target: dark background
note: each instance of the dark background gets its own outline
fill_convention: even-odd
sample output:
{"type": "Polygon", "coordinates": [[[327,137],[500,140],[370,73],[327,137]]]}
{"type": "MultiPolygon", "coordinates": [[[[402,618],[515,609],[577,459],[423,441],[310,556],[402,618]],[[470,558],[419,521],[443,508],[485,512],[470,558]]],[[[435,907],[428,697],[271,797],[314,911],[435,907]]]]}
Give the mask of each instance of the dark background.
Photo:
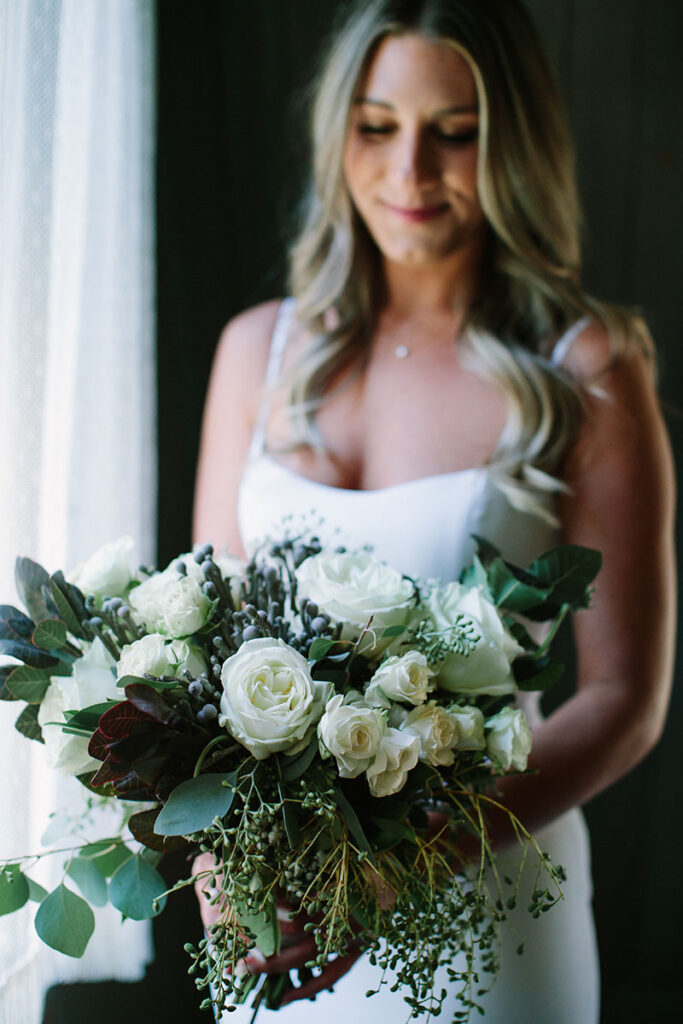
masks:
{"type": "MultiPolygon", "coordinates": [[[[339,4],[324,0],[158,0],[158,232],[159,492],[159,565],[189,546],[193,481],[202,404],[215,343],[225,320],[248,305],[284,294],[284,257],[306,164],[304,92],[339,4]]],[[[683,6],[676,0],[527,0],[561,85],[575,135],[586,224],[584,242],[585,284],[600,297],[641,307],[649,321],[660,350],[661,388],[680,472],[683,423],[675,407],[683,391],[680,237],[683,130],[678,70],[683,44],[683,6]]],[[[596,914],[603,974],[603,1024],[665,1024],[680,1020],[683,887],[680,882],[682,780],[676,739],[683,717],[680,695],[675,694],[668,725],[660,745],[635,772],[586,807],[593,845],[596,914]]],[[[145,1024],[152,1015],[171,1021],[210,1023],[210,1014],[200,1013],[181,944],[198,936],[192,899],[175,898],[155,925],[157,958],[143,983],[59,986],[48,994],[44,1024],[107,1024],[111,1021],[145,1024]]]]}

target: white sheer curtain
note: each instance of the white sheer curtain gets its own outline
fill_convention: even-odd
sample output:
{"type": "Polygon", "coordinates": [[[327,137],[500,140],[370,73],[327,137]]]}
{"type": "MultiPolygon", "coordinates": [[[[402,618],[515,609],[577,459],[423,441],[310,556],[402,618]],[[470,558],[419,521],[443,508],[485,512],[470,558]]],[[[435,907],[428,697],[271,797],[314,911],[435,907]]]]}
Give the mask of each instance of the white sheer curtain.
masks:
{"type": "MultiPolygon", "coordinates": [[[[18,553],[30,555],[51,570],[70,567],[105,542],[127,532],[136,537],[139,560],[154,561],[153,533],[156,500],[153,281],[154,0],[0,0],[0,603],[14,603],[13,562],[18,553]]],[[[150,955],[149,926],[103,917],[99,939],[80,962],[42,948],[34,934],[31,909],[20,914],[0,919],[0,1024],[40,1024],[44,991],[52,982],[77,978],[139,978],[150,955]]],[[[49,809],[79,799],[43,766],[42,748],[18,735],[12,725],[20,707],[0,702],[0,859],[39,849],[49,809]]]]}

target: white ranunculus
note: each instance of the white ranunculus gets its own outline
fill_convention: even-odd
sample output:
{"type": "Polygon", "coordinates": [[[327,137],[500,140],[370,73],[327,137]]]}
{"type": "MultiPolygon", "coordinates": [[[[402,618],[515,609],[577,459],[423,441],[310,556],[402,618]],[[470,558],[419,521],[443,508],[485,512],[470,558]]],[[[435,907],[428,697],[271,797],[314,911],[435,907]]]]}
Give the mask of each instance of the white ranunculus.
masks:
{"type": "Polygon", "coordinates": [[[472,622],[475,631],[479,638],[469,655],[449,654],[437,666],[437,682],[440,687],[456,693],[501,695],[513,692],[517,687],[510,667],[513,659],[524,651],[505,628],[496,608],[486,595],[482,586],[466,587],[456,581],[442,588],[434,588],[427,598],[426,606],[435,629],[446,630],[454,624],[459,613],[472,622]]]}
{"type": "Polygon", "coordinates": [[[122,647],[120,659],[117,664],[116,673],[119,679],[126,675],[139,676],[149,675],[157,677],[166,676],[177,676],[186,669],[194,678],[206,670],[206,662],[201,652],[183,640],[169,638],[159,633],[153,633],[122,647]]]}
{"type": "Polygon", "coordinates": [[[487,734],[486,738],[488,755],[496,768],[506,772],[511,768],[521,771],[526,769],[528,755],[532,746],[531,732],[524,712],[520,709],[506,707],[486,721],[487,734]]]}
{"type": "Polygon", "coordinates": [[[92,594],[96,597],[116,597],[123,596],[134,575],[130,567],[129,557],[134,545],[133,539],[129,536],[124,536],[116,541],[106,544],[99,549],[84,562],[75,567],[68,576],[68,580],[79,588],[85,595],[92,594]]]}
{"type": "Polygon", "coordinates": [[[456,750],[482,750],[486,745],[484,734],[484,714],[478,707],[470,706],[449,708],[449,712],[452,718],[457,722],[458,730],[458,736],[455,746],[456,750]]]}
{"type": "Polygon", "coordinates": [[[203,592],[198,582],[189,575],[181,575],[170,567],[162,572],[153,575],[131,591],[128,601],[135,617],[143,623],[148,630],[176,638],[181,638],[193,634],[206,624],[211,612],[212,604],[203,592]]]}
{"type": "Polygon", "coordinates": [[[75,662],[70,676],[53,676],[39,709],[38,720],[42,730],[48,765],[65,774],[77,775],[96,770],[101,766],[101,762],[90,757],[87,751],[89,738],[63,732],[59,723],[65,722],[64,712],[78,710],[101,703],[108,699],[121,700],[121,691],[117,689],[114,671],[115,661],[100,641],[96,639],[75,662]]]}
{"type": "Polygon", "coordinates": [[[279,751],[294,753],[306,743],[312,727],[316,725],[331,694],[332,683],[313,681],[306,658],[280,639],[258,638],[246,642],[223,664],[222,671],[221,724],[259,760],[279,751]]]}
{"type": "Polygon", "coordinates": [[[303,561],[296,571],[299,596],[309,598],[334,621],[344,623],[342,635],[344,639],[356,639],[372,617],[371,627],[375,637],[367,633],[362,645],[363,651],[378,654],[387,647],[391,640],[381,640],[382,631],[389,626],[406,624],[414,601],[413,585],[409,580],[369,552],[349,553],[324,551],[303,561]]]}
{"type": "Polygon", "coordinates": [[[455,758],[454,751],[459,735],[458,723],[454,716],[433,700],[411,710],[405,719],[403,727],[404,731],[418,736],[420,745],[419,750],[419,759],[433,766],[453,764],[455,758]]]}
{"type": "Polygon", "coordinates": [[[365,696],[367,703],[387,707],[390,703],[389,699],[406,702],[415,705],[422,704],[426,700],[428,692],[434,688],[434,684],[429,681],[434,672],[429,668],[424,654],[415,650],[411,650],[400,656],[392,656],[383,661],[370,680],[365,696]]]}
{"type": "Polygon", "coordinates": [[[355,778],[367,769],[379,748],[381,739],[386,729],[385,717],[375,708],[368,707],[358,703],[344,703],[344,698],[340,695],[335,695],[327,704],[323,715],[318,725],[318,735],[324,746],[336,759],[340,776],[344,778],[355,778]]]}
{"type": "Polygon", "coordinates": [[[416,766],[420,749],[420,737],[402,730],[389,727],[382,737],[378,751],[373,762],[366,771],[370,792],[376,797],[389,796],[401,790],[407,780],[408,772],[416,766]]]}

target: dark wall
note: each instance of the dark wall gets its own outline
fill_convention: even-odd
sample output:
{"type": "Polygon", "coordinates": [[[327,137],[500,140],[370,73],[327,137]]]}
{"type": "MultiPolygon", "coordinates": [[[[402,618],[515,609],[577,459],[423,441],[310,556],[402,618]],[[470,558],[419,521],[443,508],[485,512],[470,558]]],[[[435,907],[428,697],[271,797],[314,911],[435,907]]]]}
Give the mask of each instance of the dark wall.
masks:
{"type": "MultiPolygon", "coordinates": [[[[283,294],[284,252],[304,166],[302,94],[338,5],[328,0],[163,0],[159,5],[158,297],[159,307],[160,564],[189,545],[193,480],[203,397],[216,338],[227,318],[250,304],[283,294]]],[[[674,405],[683,393],[680,235],[682,226],[683,104],[677,102],[679,56],[683,47],[683,7],[678,0],[528,0],[562,87],[577,142],[579,174],[586,215],[585,280],[601,298],[640,305],[660,346],[663,398],[674,405]]],[[[664,1024],[679,1020],[683,985],[680,981],[682,889],[677,880],[682,834],[678,813],[683,795],[676,736],[683,723],[681,699],[675,695],[666,734],[656,751],[631,775],[586,807],[593,847],[596,910],[604,984],[602,1024],[664,1024]]],[[[97,1020],[148,1021],[152,1008],[172,1007],[167,1020],[206,1021],[211,1018],[194,1010],[194,991],[184,978],[182,946],[194,910],[189,900],[169,923],[168,909],[157,924],[163,967],[157,964],[141,986],[67,986],[53,991],[45,1024],[95,1020],[85,1008],[97,1001],[97,1020]]],[[[672,413],[668,422],[677,453],[683,452],[683,421],[672,413]]]]}

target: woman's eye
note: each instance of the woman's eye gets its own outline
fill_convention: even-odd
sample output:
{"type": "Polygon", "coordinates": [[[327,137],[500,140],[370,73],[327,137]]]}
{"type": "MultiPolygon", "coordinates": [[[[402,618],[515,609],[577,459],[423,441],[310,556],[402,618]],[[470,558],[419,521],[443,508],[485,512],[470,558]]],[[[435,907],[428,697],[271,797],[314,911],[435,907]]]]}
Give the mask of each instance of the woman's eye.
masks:
{"type": "Polygon", "coordinates": [[[381,136],[390,134],[393,129],[388,125],[378,125],[361,123],[356,127],[360,134],[370,136],[381,136]]]}
{"type": "Polygon", "coordinates": [[[435,131],[435,135],[438,140],[449,145],[466,145],[477,140],[478,136],[478,128],[470,129],[466,131],[461,131],[452,133],[443,131],[437,128],[435,131]]]}

